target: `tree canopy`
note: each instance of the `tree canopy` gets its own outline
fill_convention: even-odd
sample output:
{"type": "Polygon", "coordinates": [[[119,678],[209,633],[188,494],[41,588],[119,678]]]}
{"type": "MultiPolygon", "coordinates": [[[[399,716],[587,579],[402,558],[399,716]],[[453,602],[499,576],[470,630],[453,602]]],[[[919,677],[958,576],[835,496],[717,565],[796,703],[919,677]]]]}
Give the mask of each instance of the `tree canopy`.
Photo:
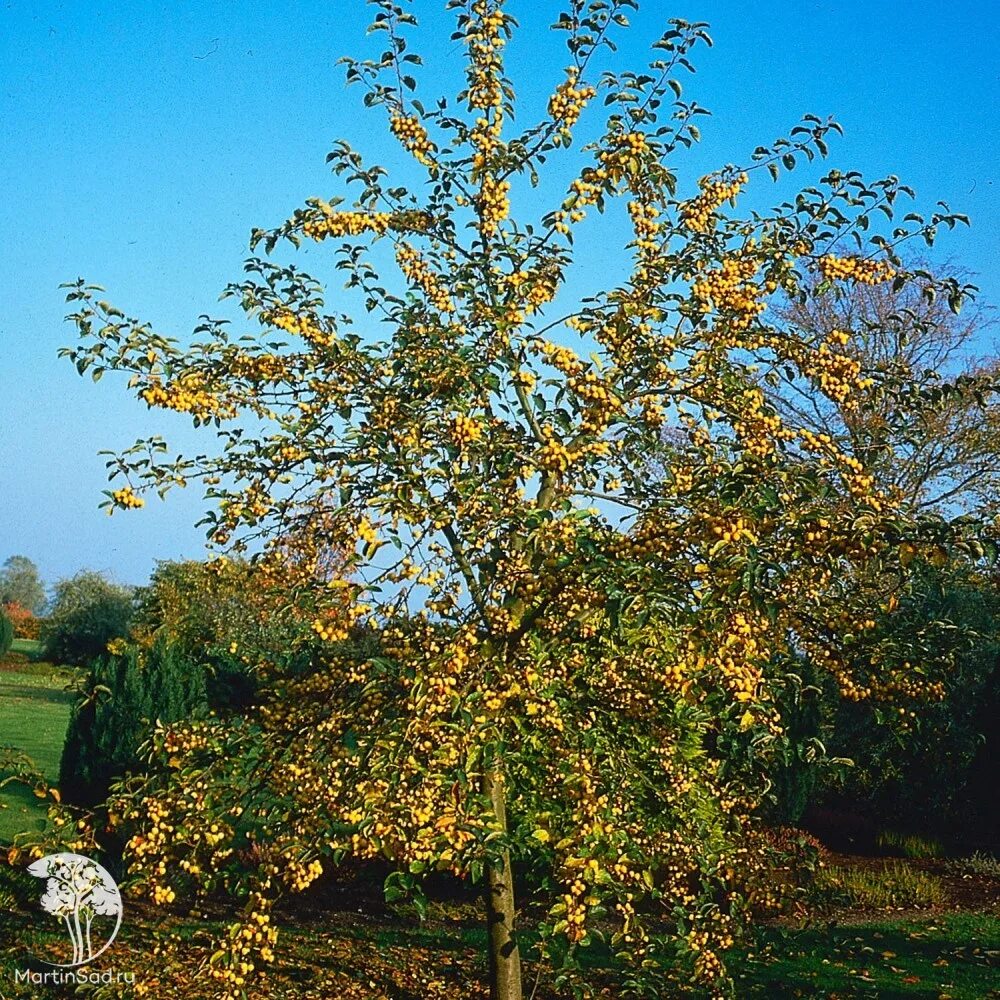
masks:
{"type": "Polygon", "coordinates": [[[16,604],[37,615],[44,609],[46,597],[45,590],[37,567],[28,557],[21,555],[12,555],[6,559],[0,571],[0,604],[16,604]]]}

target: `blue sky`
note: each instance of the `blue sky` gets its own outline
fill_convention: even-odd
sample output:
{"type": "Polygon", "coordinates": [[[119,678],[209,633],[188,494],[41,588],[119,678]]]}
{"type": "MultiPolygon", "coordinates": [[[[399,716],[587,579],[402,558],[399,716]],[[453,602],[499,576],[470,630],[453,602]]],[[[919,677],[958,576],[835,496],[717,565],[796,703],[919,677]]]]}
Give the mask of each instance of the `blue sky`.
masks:
{"type": "MultiPolygon", "coordinates": [[[[323,161],[334,138],[344,137],[382,163],[396,156],[378,113],[360,111],[360,91],[345,89],[339,55],[367,52],[364,27],[370,17],[361,0],[306,0],[127,4],[91,1],[4,0],[0,13],[0,235],[4,252],[0,325],[0,453],[3,457],[0,559],[17,552],[36,560],[49,583],[84,567],[105,570],[124,582],[143,582],[156,560],[201,554],[200,495],[179,493],[134,515],[109,518],[97,509],[106,476],[98,450],[120,448],[149,432],[162,432],[183,451],[206,450],[212,445],[176,415],[151,415],[111,377],[94,386],[55,355],[73,336],[58,283],[81,276],[107,287],[109,300],[167,333],[183,336],[204,312],[222,313],[215,303],[225,283],[239,278],[251,227],[276,225],[308,197],[339,192],[323,161]]],[[[942,199],[972,217],[973,228],[943,239],[939,254],[976,273],[985,303],[1000,303],[1000,146],[996,110],[1000,105],[1000,18],[982,1],[921,3],[763,0],[752,5],[716,0],[647,1],[621,46],[619,64],[638,63],[665,16],[709,21],[716,46],[701,52],[686,94],[714,112],[702,122],[705,142],[677,168],[686,184],[787,131],[803,113],[833,114],[846,129],[824,168],[859,169],[872,178],[894,172],[917,189],[920,208],[942,199]]],[[[560,8],[547,0],[511,0],[509,8],[524,24],[509,53],[511,71],[527,104],[540,109],[566,61],[559,42],[543,30],[560,8]]],[[[422,78],[425,95],[454,91],[460,53],[448,39],[443,0],[414,0],[413,9],[438,39],[422,78]]],[[[595,255],[582,262],[580,285],[601,276],[607,263],[595,255]]],[[[753,196],[767,205],[777,194],[763,178],[753,196]]],[[[301,262],[322,277],[321,247],[301,262]]],[[[817,176],[795,173],[795,188],[817,176]]]]}

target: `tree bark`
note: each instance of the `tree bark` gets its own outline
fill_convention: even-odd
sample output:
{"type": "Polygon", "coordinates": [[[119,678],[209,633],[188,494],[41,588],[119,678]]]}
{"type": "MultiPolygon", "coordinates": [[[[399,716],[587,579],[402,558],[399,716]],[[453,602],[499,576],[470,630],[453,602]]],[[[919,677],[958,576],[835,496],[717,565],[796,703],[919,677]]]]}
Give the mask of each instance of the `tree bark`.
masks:
{"type": "MultiPolygon", "coordinates": [[[[509,852],[505,851],[498,864],[489,865],[485,894],[490,970],[491,1000],[522,1000],[522,985],[520,957],[515,934],[515,906],[513,880],[509,852]]],[[[489,771],[484,775],[483,790],[490,800],[500,829],[507,832],[505,798],[502,778],[497,772],[489,771]]]]}

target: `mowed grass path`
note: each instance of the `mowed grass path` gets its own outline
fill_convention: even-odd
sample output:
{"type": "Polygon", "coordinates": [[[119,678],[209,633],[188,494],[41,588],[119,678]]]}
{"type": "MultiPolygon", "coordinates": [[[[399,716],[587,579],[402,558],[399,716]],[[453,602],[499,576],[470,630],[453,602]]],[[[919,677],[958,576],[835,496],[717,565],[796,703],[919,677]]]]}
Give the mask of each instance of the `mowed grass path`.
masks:
{"type": "MultiPolygon", "coordinates": [[[[27,657],[38,654],[38,644],[16,639],[11,655],[0,662],[0,745],[13,746],[27,754],[46,779],[54,783],[58,778],[60,758],[74,694],[66,689],[74,678],[74,672],[45,662],[33,662],[27,657]]],[[[32,789],[18,783],[12,783],[0,788],[0,845],[9,844],[18,833],[43,827],[45,820],[46,803],[35,796],[32,789]]]]}

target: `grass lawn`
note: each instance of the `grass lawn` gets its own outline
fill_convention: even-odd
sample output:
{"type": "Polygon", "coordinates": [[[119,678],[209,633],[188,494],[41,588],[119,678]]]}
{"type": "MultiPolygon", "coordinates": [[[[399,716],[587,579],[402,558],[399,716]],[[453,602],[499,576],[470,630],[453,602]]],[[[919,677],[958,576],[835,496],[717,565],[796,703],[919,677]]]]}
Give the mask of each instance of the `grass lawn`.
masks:
{"type": "Polygon", "coordinates": [[[14,638],[11,648],[12,652],[24,654],[30,657],[37,657],[41,654],[42,643],[38,640],[19,638],[14,638]]]}
{"type": "Polygon", "coordinates": [[[870,998],[874,1000],[984,1000],[1000,996],[1000,916],[957,912],[920,921],[880,922],[803,931],[789,937],[768,936],[762,949],[741,961],[737,980],[739,996],[776,998],[811,997],[870,998]]]}
{"type": "MultiPolygon", "coordinates": [[[[37,645],[17,639],[15,647],[20,656],[10,656],[0,664],[0,744],[14,747],[25,752],[47,779],[54,782],[58,777],[60,757],[74,694],[64,689],[74,678],[74,672],[47,663],[29,661],[24,654],[34,653],[37,645]]],[[[0,844],[10,843],[17,833],[40,828],[45,819],[45,803],[37,798],[29,787],[12,783],[0,789],[0,844]]]]}

